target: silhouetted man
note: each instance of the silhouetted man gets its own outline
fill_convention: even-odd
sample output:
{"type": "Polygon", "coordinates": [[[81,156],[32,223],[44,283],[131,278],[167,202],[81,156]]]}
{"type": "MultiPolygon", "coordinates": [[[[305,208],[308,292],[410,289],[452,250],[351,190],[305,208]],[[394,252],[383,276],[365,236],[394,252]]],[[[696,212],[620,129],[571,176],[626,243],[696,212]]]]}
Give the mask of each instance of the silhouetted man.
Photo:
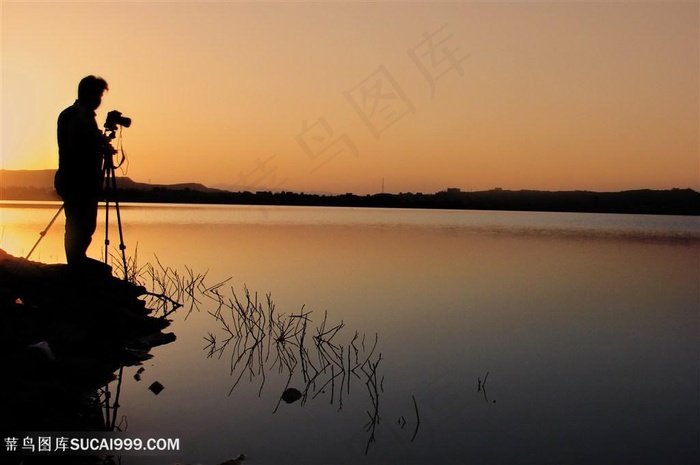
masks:
{"type": "Polygon", "coordinates": [[[93,76],[87,76],[80,81],[78,88],[78,98],[73,105],[62,111],[58,118],[57,133],[59,152],[59,167],[55,177],[55,189],[64,201],[66,224],[64,241],[67,261],[70,266],[80,266],[89,263],[86,254],[96,228],[98,203],[101,193],[104,176],[103,171],[103,156],[108,141],[97,126],[95,110],[100,106],[104,91],[109,89],[105,79],[93,76]]]}

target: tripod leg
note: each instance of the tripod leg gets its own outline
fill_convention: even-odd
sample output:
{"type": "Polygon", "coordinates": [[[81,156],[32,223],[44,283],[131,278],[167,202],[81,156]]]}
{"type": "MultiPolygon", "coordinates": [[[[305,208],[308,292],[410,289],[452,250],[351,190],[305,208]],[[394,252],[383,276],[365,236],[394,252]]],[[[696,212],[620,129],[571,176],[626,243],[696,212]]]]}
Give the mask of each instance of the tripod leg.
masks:
{"type": "Polygon", "coordinates": [[[63,203],[49,223],[45,229],[39,233],[40,237],[29,252],[25,258],[27,261],[34,251],[53,224],[57,218],[64,209],[63,203]]]}
{"type": "Polygon", "coordinates": [[[108,264],[109,258],[109,243],[110,245],[109,236],[109,210],[110,188],[110,183],[111,169],[105,169],[104,193],[105,201],[105,241],[104,239],[105,253],[104,260],[105,264],[108,264]]]}
{"type": "Polygon", "coordinates": [[[114,194],[114,203],[116,208],[116,212],[118,228],[120,243],[119,247],[121,251],[122,258],[124,269],[124,279],[126,280],[128,276],[127,262],[125,252],[126,247],[124,243],[123,232],[121,220],[120,209],[118,199],[116,195],[117,190],[115,173],[114,172],[114,168],[112,168],[112,185],[114,194]]]}

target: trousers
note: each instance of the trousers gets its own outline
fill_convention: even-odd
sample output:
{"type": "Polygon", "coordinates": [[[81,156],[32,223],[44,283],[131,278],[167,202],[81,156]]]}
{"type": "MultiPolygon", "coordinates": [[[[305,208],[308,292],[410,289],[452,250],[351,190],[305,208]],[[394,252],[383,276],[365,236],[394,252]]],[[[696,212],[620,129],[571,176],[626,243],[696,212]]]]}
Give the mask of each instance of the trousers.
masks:
{"type": "Polygon", "coordinates": [[[64,239],[64,245],[66,254],[66,258],[69,265],[78,265],[84,262],[87,258],[86,253],[91,241],[97,225],[97,221],[98,199],[89,197],[79,197],[77,198],[64,198],[64,208],[66,219],[66,223],[64,239]]]}

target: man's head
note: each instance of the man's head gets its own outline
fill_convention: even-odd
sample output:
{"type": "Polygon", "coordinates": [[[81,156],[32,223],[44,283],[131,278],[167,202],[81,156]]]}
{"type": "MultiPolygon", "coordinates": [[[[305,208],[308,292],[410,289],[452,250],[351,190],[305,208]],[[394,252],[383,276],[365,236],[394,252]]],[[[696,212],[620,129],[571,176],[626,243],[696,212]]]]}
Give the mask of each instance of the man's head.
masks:
{"type": "Polygon", "coordinates": [[[78,88],[78,100],[80,104],[94,111],[100,106],[104,91],[108,90],[108,83],[102,78],[91,75],[81,79],[78,88]]]}

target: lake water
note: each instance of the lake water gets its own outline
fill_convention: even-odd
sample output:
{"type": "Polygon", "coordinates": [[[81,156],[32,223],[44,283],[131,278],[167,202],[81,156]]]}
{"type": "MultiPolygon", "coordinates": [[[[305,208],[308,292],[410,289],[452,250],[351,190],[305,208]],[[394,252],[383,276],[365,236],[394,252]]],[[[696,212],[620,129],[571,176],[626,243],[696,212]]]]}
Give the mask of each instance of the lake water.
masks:
{"type": "MultiPolygon", "coordinates": [[[[217,291],[223,296],[244,299],[244,287],[267,308],[266,295],[270,295],[288,338],[285,345],[268,337],[252,349],[242,333],[217,356],[208,357],[208,339],[215,337],[219,348],[227,332],[211,314],[218,306],[204,298],[198,312],[182,308],[172,316],[177,342],[155,349],[138,382],[135,368],[126,368],[121,403],[130,436],[180,438],[178,454],[122,458],[124,464],[219,463],[243,452],[250,464],[433,463],[640,464],[697,463],[700,458],[700,222],[694,217],[543,213],[222,206],[121,205],[127,251],[141,265],[159,262],[184,274],[207,272],[206,282],[212,285],[232,278],[217,291]],[[287,386],[306,391],[307,397],[292,404],[279,401],[287,386]],[[298,350],[301,314],[307,317],[306,352],[298,350]],[[155,380],[166,387],[157,397],[146,388],[155,380]],[[254,358],[235,365],[236,349],[254,358]]],[[[26,255],[57,209],[59,204],[5,204],[0,208],[0,246],[12,255],[26,255]]],[[[31,258],[47,262],[63,262],[61,216],[31,258]]],[[[99,228],[89,254],[100,258],[104,231],[99,228]]],[[[112,248],[119,242],[115,229],[110,232],[112,248]]],[[[224,323],[234,324],[224,310],[224,323]]]]}

